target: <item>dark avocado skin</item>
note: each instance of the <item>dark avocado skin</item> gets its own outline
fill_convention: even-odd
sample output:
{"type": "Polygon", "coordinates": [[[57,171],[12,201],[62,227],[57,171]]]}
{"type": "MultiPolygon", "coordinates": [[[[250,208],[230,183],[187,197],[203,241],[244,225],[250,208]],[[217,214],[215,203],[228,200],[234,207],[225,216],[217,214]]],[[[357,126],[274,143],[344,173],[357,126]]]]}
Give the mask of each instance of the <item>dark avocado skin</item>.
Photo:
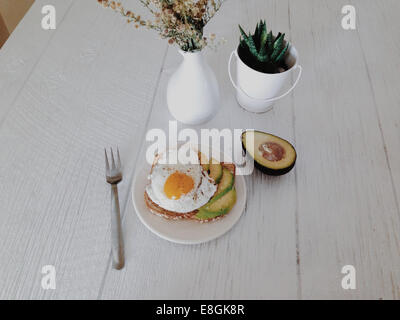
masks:
{"type": "MultiPolygon", "coordinates": [[[[295,156],[294,160],[290,166],[280,169],[273,169],[266,167],[259,163],[252,157],[253,158],[255,167],[263,173],[267,175],[274,176],[280,176],[285,174],[291,171],[295,165],[297,158],[297,153],[294,147],[292,146],[295,151],[295,156]]],[[[254,132],[257,132],[263,134],[267,134],[271,136],[273,136],[292,145],[291,143],[286,140],[272,134],[267,133],[260,131],[255,130],[254,132]]],[[[247,151],[243,141],[243,136],[246,132],[247,131],[243,131],[241,139],[242,147],[245,153],[247,154],[247,151]]],[[[250,153],[249,156],[251,157],[250,153]]]]}
{"type": "Polygon", "coordinates": [[[292,165],[286,168],[275,170],[268,168],[260,164],[256,161],[254,161],[255,167],[259,170],[265,174],[272,176],[280,176],[285,174],[291,171],[295,165],[296,159],[295,160],[292,165]]]}

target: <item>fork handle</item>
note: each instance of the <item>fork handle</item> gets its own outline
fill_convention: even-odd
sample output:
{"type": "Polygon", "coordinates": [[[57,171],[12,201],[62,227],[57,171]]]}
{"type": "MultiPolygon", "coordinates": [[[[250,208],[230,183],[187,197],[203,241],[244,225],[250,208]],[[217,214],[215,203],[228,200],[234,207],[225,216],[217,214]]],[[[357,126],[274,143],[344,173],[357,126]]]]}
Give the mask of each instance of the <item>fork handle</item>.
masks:
{"type": "Polygon", "coordinates": [[[112,184],[111,187],[111,241],[112,245],[113,267],[118,270],[123,268],[125,263],[124,252],[124,244],[122,232],[121,219],[119,201],[118,193],[118,189],[116,184],[112,184]]]}

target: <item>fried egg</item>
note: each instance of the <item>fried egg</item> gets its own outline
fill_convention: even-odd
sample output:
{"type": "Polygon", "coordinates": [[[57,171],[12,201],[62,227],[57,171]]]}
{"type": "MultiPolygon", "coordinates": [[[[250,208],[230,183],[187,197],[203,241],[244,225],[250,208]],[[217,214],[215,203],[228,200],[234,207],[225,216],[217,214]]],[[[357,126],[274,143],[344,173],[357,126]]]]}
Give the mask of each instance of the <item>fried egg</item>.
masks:
{"type": "Polygon", "coordinates": [[[164,164],[158,159],[154,164],[151,172],[148,178],[149,182],[146,188],[146,192],[151,200],[163,209],[179,213],[188,213],[200,208],[208,202],[216,192],[217,187],[207,173],[198,162],[196,163],[183,164],[179,163],[175,164],[164,164]]]}

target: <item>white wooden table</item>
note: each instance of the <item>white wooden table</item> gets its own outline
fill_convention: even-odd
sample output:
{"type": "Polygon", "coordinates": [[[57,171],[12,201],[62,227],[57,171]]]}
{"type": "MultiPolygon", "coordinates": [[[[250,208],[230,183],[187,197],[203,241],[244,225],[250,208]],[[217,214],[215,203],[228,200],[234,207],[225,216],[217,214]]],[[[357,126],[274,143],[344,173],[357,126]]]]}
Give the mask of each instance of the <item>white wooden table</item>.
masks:
{"type": "MultiPolygon", "coordinates": [[[[247,208],[239,222],[228,234],[212,242],[196,246],[176,245],[160,239],[145,228],[137,218],[131,202],[130,188],[135,169],[143,160],[146,132],[153,128],[166,129],[171,118],[166,107],[166,86],[169,77],[181,59],[174,47],[170,47],[153,33],[135,29],[111,11],[102,9],[95,0],[37,0],[0,52],[0,299],[72,299],[167,298],[176,299],[253,298],[257,299],[286,298],[292,299],[345,298],[400,299],[400,76],[400,23],[398,17],[400,2],[396,0],[228,0],[208,28],[229,41],[216,52],[207,51],[207,59],[216,72],[222,91],[223,100],[220,113],[203,128],[254,128],[277,134],[293,142],[298,152],[296,168],[286,176],[271,178],[256,172],[246,179],[249,194],[247,208]],[[265,18],[274,31],[285,31],[298,50],[305,72],[299,85],[291,96],[277,103],[274,110],[262,115],[248,113],[238,107],[227,74],[227,58],[238,41],[238,22],[250,30],[260,18],[265,18]],[[110,240],[110,192],[104,178],[104,147],[119,145],[125,167],[125,178],[120,188],[127,261],[124,271],[111,269],[110,240]],[[57,9],[57,30],[45,31],[41,28],[41,7],[52,3],[57,9]],[[341,25],[341,8],[348,3],[357,9],[357,31],[345,31],[341,25]],[[41,285],[43,265],[54,265],[56,269],[56,290],[44,290],[41,285]],[[345,264],[356,267],[356,290],[343,290],[341,269],[345,264]]],[[[127,6],[145,12],[135,0],[125,1],[127,6]]]]}

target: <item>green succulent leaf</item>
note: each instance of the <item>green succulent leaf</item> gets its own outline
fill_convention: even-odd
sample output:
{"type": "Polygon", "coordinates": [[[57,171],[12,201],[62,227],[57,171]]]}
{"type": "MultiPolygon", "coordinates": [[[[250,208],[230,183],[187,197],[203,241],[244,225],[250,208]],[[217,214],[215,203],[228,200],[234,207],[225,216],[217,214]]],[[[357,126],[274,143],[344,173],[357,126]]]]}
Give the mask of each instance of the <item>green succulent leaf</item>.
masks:
{"type": "Polygon", "coordinates": [[[277,49],[282,50],[283,48],[283,46],[285,34],[283,33],[284,34],[279,34],[279,35],[276,39],[274,43],[274,49],[277,49]]]}
{"type": "Polygon", "coordinates": [[[246,40],[248,37],[248,36],[241,26],[239,24],[239,28],[242,38],[244,39],[242,40],[246,40]]]}
{"type": "Polygon", "coordinates": [[[289,46],[289,43],[287,43],[287,45],[285,47],[278,56],[275,60],[276,64],[277,63],[281,62],[285,55],[288,50],[289,46]]]}
{"type": "Polygon", "coordinates": [[[239,28],[242,36],[251,53],[255,56],[259,55],[258,54],[257,49],[252,36],[251,35],[249,36],[247,35],[240,25],[239,24],[239,28]]]}
{"type": "Polygon", "coordinates": [[[255,33],[254,33],[256,36],[257,37],[259,33],[259,23],[257,23],[255,31],[255,33]]]}
{"type": "Polygon", "coordinates": [[[271,55],[271,57],[270,55],[272,61],[276,61],[277,57],[280,55],[281,51],[282,50],[276,49],[274,49],[274,50],[271,55]]]}
{"type": "Polygon", "coordinates": [[[272,52],[273,46],[273,36],[272,31],[270,31],[267,36],[267,51],[268,53],[272,52]]]}
{"type": "Polygon", "coordinates": [[[259,39],[260,35],[260,25],[261,24],[257,23],[255,31],[254,36],[255,39],[259,39]]]}
{"type": "Polygon", "coordinates": [[[274,43],[275,44],[282,35],[282,34],[280,31],[275,38],[274,43]]]}
{"type": "Polygon", "coordinates": [[[270,59],[268,55],[267,54],[263,55],[259,54],[257,56],[257,60],[260,62],[264,63],[269,61],[270,59]]]}
{"type": "Polygon", "coordinates": [[[281,52],[284,48],[284,38],[285,34],[282,34],[275,40],[273,48],[273,52],[271,55],[271,59],[274,61],[276,61],[277,57],[279,56],[281,52]]]}
{"type": "Polygon", "coordinates": [[[260,46],[259,55],[263,56],[267,55],[268,50],[267,49],[267,39],[268,35],[266,26],[267,25],[263,24],[263,27],[261,31],[260,38],[260,46]]]}

